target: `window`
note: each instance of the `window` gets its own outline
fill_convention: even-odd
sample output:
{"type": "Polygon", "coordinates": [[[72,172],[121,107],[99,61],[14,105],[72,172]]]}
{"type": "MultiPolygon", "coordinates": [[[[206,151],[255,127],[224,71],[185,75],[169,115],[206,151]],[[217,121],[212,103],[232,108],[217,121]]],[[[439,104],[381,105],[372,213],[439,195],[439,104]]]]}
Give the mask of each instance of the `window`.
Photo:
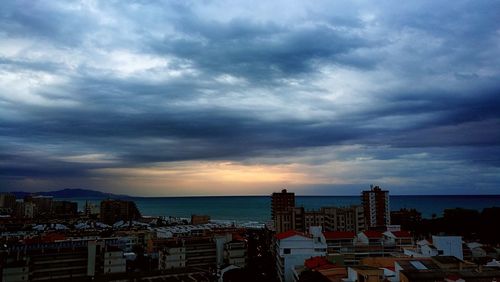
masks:
{"type": "Polygon", "coordinates": [[[284,254],[291,254],[291,250],[289,248],[285,248],[284,250],[284,254]]]}

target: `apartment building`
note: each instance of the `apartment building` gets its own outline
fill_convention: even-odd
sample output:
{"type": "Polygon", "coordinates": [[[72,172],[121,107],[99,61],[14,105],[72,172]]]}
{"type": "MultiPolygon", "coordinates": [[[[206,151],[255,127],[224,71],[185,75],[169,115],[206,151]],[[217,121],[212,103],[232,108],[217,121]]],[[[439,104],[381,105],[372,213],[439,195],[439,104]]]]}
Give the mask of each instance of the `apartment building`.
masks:
{"type": "Polygon", "coordinates": [[[296,194],[292,193],[286,191],[288,190],[284,189],[280,192],[276,192],[272,193],[271,198],[271,214],[272,220],[275,220],[276,216],[278,212],[286,211],[290,209],[295,207],[295,195],[296,194]]]}
{"type": "Polygon", "coordinates": [[[174,241],[164,242],[164,247],[159,252],[159,269],[164,270],[174,269],[181,268],[186,268],[186,248],[180,244],[174,241]]]}
{"type": "Polygon", "coordinates": [[[218,266],[229,265],[233,265],[241,267],[245,267],[247,260],[247,247],[246,242],[237,236],[233,236],[230,232],[225,234],[200,237],[171,238],[167,239],[160,239],[152,240],[153,249],[158,251],[159,255],[159,269],[163,270],[189,267],[193,268],[214,269],[218,266]]]}
{"type": "Polygon", "coordinates": [[[324,221],[325,231],[348,231],[357,233],[365,229],[364,210],[362,206],[352,206],[348,207],[325,207],[321,208],[321,212],[324,216],[324,221]]]}
{"type": "Polygon", "coordinates": [[[389,195],[389,191],[383,190],[378,186],[371,186],[371,189],[367,191],[362,191],[362,196],[361,196],[364,213],[365,222],[366,228],[381,226],[385,226],[390,225],[390,216],[389,195]]]}
{"type": "Polygon", "coordinates": [[[120,248],[112,247],[110,246],[105,249],[104,254],[103,269],[103,273],[106,274],[122,273],[126,272],[126,258],[124,257],[124,253],[120,248]]]}
{"type": "Polygon", "coordinates": [[[16,203],[16,198],[14,194],[8,193],[0,193],[0,208],[5,209],[14,210],[16,203]]]}
{"type": "Polygon", "coordinates": [[[111,225],[115,223],[120,220],[127,221],[139,219],[141,215],[134,202],[133,201],[117,200],[102,200],[100,206],[100,217],[103,222],[111,225]]]}
{"type": "Polygon", "coordinates": [[[276,233],[280,233],[285,232],[291,230],[295,230],[303,232],[305,231],[305,215],[306,213],[303,207],[289,207],[284,210],[279,210],[274,213],[274,226],[276,233]]]}
{"type": "Polygon", "coordinates": [[[283,189],[281,193],[272,193],[271,210],[274,226],[275,233],[282,233],[291,230],[295,230],[301,232],[306,232],[312,226],[321,226],[323,230],[332,231],[348,231],[359,232],[365,229],[365,219],[364,208],[361,206],[339,207],[323,207],[319,210],[306,210],[302,207],[295,207],[295,197],[294,193],[290,193],[283,189]]]}
{"type": "Polygon", "coordinates": [[[25,243],[9,246],[7,262],[3,270],[3,281],[15,281],[24,278],[28,278],[23,281],[38,281],[91,278],[106,273],[120,273],[126,271],[126,264],[122,251],[115,248],[108,244],[116,243],[116,240],[81,240],[64,240],[52,242],[43,242],[25,243]]]}

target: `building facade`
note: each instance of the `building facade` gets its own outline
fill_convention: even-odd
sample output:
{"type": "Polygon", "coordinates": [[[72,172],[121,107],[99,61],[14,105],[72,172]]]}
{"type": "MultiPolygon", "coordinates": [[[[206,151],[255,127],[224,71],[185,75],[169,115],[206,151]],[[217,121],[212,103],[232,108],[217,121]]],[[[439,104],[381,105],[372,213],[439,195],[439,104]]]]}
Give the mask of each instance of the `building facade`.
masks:
{"type": "Polygon", "coordinates": [[[325,207],[321,209],[321,210],[324,215],[324,223],[325,231],[344,231],[355,232],[357,233],[365,229],[364,210],[362,206],[351,206],[349,207],[325,207]]]}
{"type": "Polygon", "coordinates": [[[271,199],[271,212],[272,220],[275,220],[275,216],[276,216],[278,212],[286,211],[290,209],[295,207],[295,195],[294,193],[290,193],[285,189],[284,189],[280,192],[276,192],[272,194],[271,199]]]}
{"type": "Polygon", "coordinates": [[[370,190],[362,192],[362,201],[366,228],[381,226],[385,226],[390,225],[390,216],[389,195],[389,191],[383,190],[378,186],[371,186],[370,190]]]}
{"type": "Polygon", "coordinates": [[[0,208],[14,210],[16,205],[16,198],[14,194],[8,193],[0,193],[0,208]]]}
{"type": "Polygon", "coordinates": [[[133,201],[117,200],[102,200],[100,207],[100,216],[102,221],[107,224],[113,224],[120,220],[127,221],[139,219],[141,215],[134,202],[133,201]]]}
{"type": "Polygon", "coordinates": [[[327,245],[324,237],[321,232],[321,227],[311,227],[310,234],[308,235],[295,231],[289,231],[282,233],[275,234],[276,243],[275,244],[276,268],[279,281],[284,282],[291,282],[294,278],[293,274],[294,272],[294,267],[303,265],[306,260],[312,257],[322,256],[326,256],[327,245]]]}

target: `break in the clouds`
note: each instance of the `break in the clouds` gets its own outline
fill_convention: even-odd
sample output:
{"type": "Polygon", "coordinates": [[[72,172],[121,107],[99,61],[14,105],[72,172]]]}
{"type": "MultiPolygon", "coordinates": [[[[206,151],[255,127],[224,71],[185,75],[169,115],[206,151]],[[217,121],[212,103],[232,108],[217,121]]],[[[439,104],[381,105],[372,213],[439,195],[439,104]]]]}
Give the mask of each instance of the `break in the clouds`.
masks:
{"type": "Polygon", "coordinates": [[[500,3],[496,1],[418,1],[401,3],[397,1],[241,1],[19,1],[3,1],[0,10],[0,190],[41,190],[78,187],[141,195],[266,194],[285,185],[300,194],[357,194],[370,183],[382,185],[395,194],[481,194],[500,193],[500,3]]]}

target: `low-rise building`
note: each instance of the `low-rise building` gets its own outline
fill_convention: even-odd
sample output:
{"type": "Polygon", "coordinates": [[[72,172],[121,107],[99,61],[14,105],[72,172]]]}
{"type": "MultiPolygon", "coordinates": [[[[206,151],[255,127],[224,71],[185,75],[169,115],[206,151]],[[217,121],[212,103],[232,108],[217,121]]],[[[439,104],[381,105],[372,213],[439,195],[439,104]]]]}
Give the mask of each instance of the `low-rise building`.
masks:
{"type": "Polygon", "coordinates": [[[323,234],[325,238],[328,248],[328,253],[335,253],[335,252],[339,253],[342,249],[353,248],[355,239],[356,237],[356,233],[348,231],[324,231],[323,234]]]}
{"type": "Polygon", "coordinates": [[[385,244],[392,244],[396,246],[397,248],[402,249],[406,247],[410,247],[414,246],[414,242],[413,237],[408,231],[387,231],[383,233],[384,239],[385,244]]]}
{"type": "Polygon", "coordinates": [[[307,271],[312,272],[317,274],[312,277],[309,279],[313,279],[316,277],[321,277],[322,281],[340,282],[342,279],[347,278],[347,269],[344,267],[331,262],[325,257],[313,257],[306,260],[303,266],[294,268],[294,281],[300,281],[301,276],[306,275],[307,271]]]}
{"type": "Polygon", "coordinates": [[[191,224],[195,225],[202,224],[206,224],[210,222],[210,216],[206,215],[191,215],[191,224]]]}
{"type": "Polygon", "coordinates": [[[317,256],[325,256],[327,247],[326,241],[321,232],[321,227],[311,227],[310,234],[306,234],[299,232],[293,230],[281,233],[275,235],[276,242],[275,244],[276,266],[278,277],[281,282],[289,282],[293,281],[293,277],[294,267],[304,265],[305,260],[317,256]]]}
{"type": "Polygon", "coordinates": [[[378,246],[383,244],[384,240],[384,237],[382,232],[371,230],[366,230],[357,234],[357,242],[361,244],[370,245],[374,245],[378,246]]]}
{"type": "Polygon", "coordinates": [[[377,267],[365,266],[360,265],[358,266],[354,266],[348,267],[348,278],[343,280],[346,282],[356,282],[360,281],[369,282],[379,282],[383,280],[384,275],[384,271],[381,269],[377,267]]]}
{"type": "Polygon", "coordinates": [[[424,240],[418,241],[415,248],[404,248],[404,253],[409,256],[418,257],[424,257],[441,256],[439,255],[448,256],[454,256],[458,258],[463,260],[463,244],[461,236],[432,236],[432,240],[424,240]]]}

